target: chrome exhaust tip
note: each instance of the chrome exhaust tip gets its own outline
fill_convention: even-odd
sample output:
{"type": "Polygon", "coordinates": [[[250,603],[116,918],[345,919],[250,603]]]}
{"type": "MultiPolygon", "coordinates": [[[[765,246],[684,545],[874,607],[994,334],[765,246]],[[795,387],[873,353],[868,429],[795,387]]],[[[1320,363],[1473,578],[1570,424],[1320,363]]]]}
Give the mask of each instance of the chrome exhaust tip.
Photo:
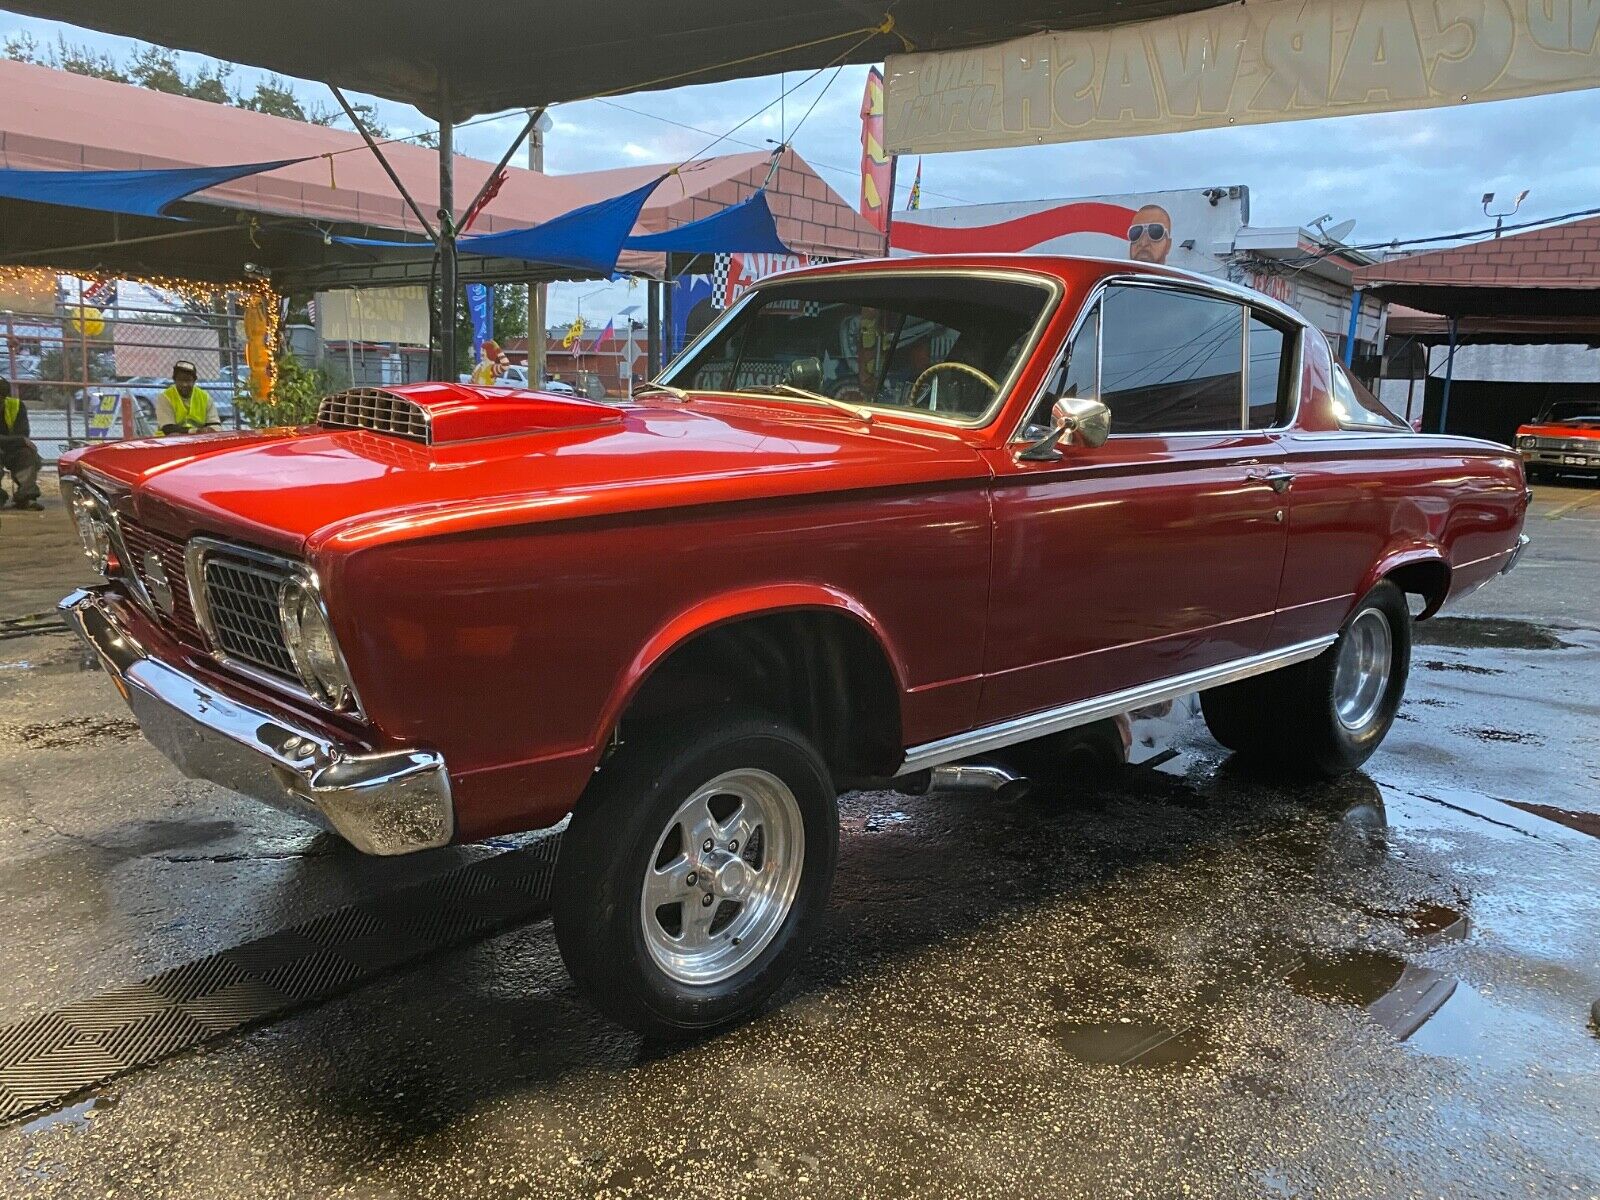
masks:
{"type": "Polygon", "coordinates": [[[960,762],[948,764],[900,777],[893,782],[894,789],[910,795],[924,795],[938,791],[990,794],[1009,799],[1018,797],[1030,790],[1033,784],[1029,778],[1001,764],[988,762],[960,762]]]}

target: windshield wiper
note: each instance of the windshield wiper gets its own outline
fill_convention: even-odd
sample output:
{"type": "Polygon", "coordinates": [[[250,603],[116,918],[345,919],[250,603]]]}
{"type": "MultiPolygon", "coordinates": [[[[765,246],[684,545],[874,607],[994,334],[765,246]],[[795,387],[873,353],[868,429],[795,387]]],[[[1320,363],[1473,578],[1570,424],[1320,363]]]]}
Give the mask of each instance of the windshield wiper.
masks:
{"type": "Polygon", "coordinates": [[[761,385],[760,391],[777,393],[785,396],[823,404],[853,416],[862,422],[870,424],[874,415],[870,409],[792,385],[785,383],[775,383],[768,385],[761,385]]]}
{"type": "Polygon", "coordinates": [[[646,383],[636,386],[634,390],[635,396],[642,391],[654,391],[668,394],[680,401],[687,401],[690,397],[685,390],[666,384],[648,380],[646,383]]]}

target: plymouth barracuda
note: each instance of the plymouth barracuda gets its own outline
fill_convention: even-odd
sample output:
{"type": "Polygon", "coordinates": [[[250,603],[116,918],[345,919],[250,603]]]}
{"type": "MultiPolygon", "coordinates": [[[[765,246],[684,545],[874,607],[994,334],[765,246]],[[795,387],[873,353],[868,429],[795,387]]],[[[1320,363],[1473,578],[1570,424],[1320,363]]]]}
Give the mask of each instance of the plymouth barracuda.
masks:
{"type": "Polygon", "coordinates": [[[1600,477],[1600,400],[1569,400],[1553,402],[1530,423],[1521,426],[1517,431],[1515,445],[1523,460],[1528,478],[1538,480],[1565,473],[1574,473],[1600,477]]]}
{"type": "Polygon", "coordinates": [[[1416,434],[1353,392],[1321,333],[1265,295],[1156,266],[1073,258],[988,256],[838,264],[777,277],[752,290],[627,404],[450,383],[355,389],[327,397],[314,427],[121,443],[66,455],[61,482],[86,550],[107,581],[62,602],[154,744],[184,771],[321,822],[367,853],[394,854],[550,826],[567,817],[552,891],[556,937],[571,972],[602,1009],[636,1028],[684,1033],[738,1020],[773,993],[817,929],[835,866],[840,791],[866,785],[1003,784],[1077,728],[1196,691],[1214,736],[1236,753],[1323,775],[1352,770],[1372,753],[1394,720],[1407,678],[1411,625],[1514,565],[1528,499],[1518,454],[1485,441],[1416,434]]]}

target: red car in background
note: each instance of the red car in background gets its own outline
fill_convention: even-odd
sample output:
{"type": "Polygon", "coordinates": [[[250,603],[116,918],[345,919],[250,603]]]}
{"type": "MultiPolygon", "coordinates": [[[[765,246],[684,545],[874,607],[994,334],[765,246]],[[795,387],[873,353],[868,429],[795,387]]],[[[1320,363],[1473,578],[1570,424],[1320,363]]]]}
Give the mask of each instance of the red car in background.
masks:
{"type": "Polygon", "coordinates": [[[1519,427],[1516,437],[1516,447],[1522,457],[1529,480],[1551,478],[1559,474],[1574,473],[1600,477],[1600,400],[1568,400],[1553,402],[1530,423],[1519,427]]]}
{"type": "Polygon", "coordinates": [[[1406,682],[1412,624],[1513,566],[1528,499],[1518,455],[1490,442],[1413,433],[1384,410],[1349,397],[1322,334],[1264,295],[1156,266],[1058,257],[973,256],[840,264],[763,281],[628,404],[447,384],[355,389],[325,400],[316,427],[123,443],[66,456],[62,481],[87,551],[108,581],[62,602],[155,743],[183,770],[323,822],[366,852],[393,854],[571,821],[560,848],[553,898],[556,936],[570,969],[600,1007],[634,1027],[678,1032],[712,1028],[745,1015],[776,989],[819,924],[835,865],[841,790],[890,783],[916,791],[937,774],[1004,782],[1066,731],[1198,690],[1215,737],[1234,751],[1316,774],[1347,772],[1370,756],[1393,722],[1406,682]]]}

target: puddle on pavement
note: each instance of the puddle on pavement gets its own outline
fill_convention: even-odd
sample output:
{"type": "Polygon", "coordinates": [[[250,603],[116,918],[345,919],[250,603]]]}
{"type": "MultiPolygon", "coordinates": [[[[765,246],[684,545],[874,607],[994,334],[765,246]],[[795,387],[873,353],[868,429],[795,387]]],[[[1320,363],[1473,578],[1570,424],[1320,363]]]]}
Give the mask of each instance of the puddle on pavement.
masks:
{"type": "Polygon", "coordinates": [[[1460,617],[1436,617],[1415,626],[1415,640],[1420,645],[1472,648],[1492,647],[1505,649],[1544,650],[1573,648],[1574,643],[1563,639],[1551,630],[1529,622],[1500,618],[1460,617]]]}
{"type": "MultiPolygon", "coordinates": [[[[1455,979],[1390,951],[1363,946],[1334,950],[1281,946],[1265,947],[1255,958],[1222,965],[1216,978],[1195,997],[1195,1011],[1226,1006],[1241,997],[1251,983],[1276,978],[1296,994],[1325,1004],[1362,1009],[1400,1042],[1410,1040],[1450,1003],[1462,985],[1455,979]]],[[[1190,1024],[1175,1024],[1138,1015],[1107,1020],[1057,1022],[1049,1031],[1059,1045],[1083,1064],[1170,1070],[1197,1066],[1211,1059],[1214,1046],[1203,1019],[1190,1024]]],[[[1403,909],[1362,908],[1363,912],[1397,927],[1426,948],[1469,937],[1470,919],[1454,907],[1436,902],[1422,902],[1403,909]]],[[[1428,1052],[1444,1054],[1464,1036],[1457,1030],[1432,1040],[1428,1052]]],[[[1069,988],[1059,988],[1052,997],[1054,1008],[1069,1013],[1075,1001],[1069,988]]],[[[1465,1003],[1452,1019],[1456,1027],[1473,1019],[1465,1003]]]]}
{"type": "Polygon", "coordinates": [[[67,1129],[77,1132],[82,1132],[88,1129],[93,1118],[114,1106],[116,1102],[113,1098],[105,1096],[93,1096],[77,1103],[45,1113],[20,1126],[20,1133],[29,1136],[35,1136],[59,1129],[67,1129]]]}

